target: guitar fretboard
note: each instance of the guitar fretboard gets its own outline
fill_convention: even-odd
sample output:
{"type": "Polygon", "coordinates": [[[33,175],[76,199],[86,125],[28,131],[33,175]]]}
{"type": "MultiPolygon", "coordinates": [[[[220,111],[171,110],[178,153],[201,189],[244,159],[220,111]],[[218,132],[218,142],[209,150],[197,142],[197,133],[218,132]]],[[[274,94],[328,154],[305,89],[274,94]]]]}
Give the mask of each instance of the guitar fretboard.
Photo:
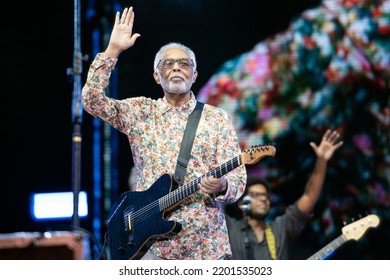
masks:
{"type": "Polygon", "coordinates": [[[331,254],[339,247],[344,244],[347,240],[343,235],[340,235],[340,236],[324,247],[315,254],[308,258],[308,260],[321,260],[326,258],[331,254]]]}
{"type": "Polygon", "coordinates": [[[211,170],[204,175],[180,187],[164,196],[159,199],[159,203],[160,211],[166,209],[180,201],[185,198],[199,189],[199,184],[202,179],[206,176],[212,176],[216,178],[219,178],[241,165],[240,156],[238,156],[216,168],[211,170]]]}

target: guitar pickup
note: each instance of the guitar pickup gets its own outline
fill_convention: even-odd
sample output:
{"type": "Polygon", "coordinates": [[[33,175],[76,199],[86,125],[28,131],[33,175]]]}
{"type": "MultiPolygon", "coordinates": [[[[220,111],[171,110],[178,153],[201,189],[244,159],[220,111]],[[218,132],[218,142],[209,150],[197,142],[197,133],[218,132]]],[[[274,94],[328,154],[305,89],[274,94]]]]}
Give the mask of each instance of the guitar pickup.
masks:
{"type": "Polygon", "coordinates": [[[127,217],[128,221],[127,220],[128,227],[128,231],[131,231],[132,229],[131,216],[130,213],[127,217]]]}
{"type": "Polygon", "coordinates": [[[126,209],[124,212],[124,218],[125,230],[129,232],[132,231],[132,222],[133,224],[132,213],[134,212],[134,208],[132,206],[127,208],[126,209]]]}

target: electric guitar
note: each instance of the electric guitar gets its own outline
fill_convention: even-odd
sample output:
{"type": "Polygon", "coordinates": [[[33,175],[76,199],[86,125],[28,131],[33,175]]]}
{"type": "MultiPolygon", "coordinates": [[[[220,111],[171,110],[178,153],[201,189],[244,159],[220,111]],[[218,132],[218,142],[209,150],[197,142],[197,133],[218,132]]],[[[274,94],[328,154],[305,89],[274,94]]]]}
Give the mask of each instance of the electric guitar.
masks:
{"type": "Polygon", "coordinates": [[[205,175],[177,188],[172,187],[174,182],[171,174],[163,174],[151,187],[144,191],[130,191],[123,193],[111,208],[107,222],[107,231],[110,254],[110,259],[120,260],[133,259],[141,259],[156,240],[170,237],[175,235],[180,231],[182,227],[180,223],[166,219],[168,216],[179,202],[199,189],[199,183],[204,176],[211,176],[218,178],[238,167],[244,164],[254,164],[264,157],[269,156],[274,156],[276,152],[275,147],[268,145],[260,145],[245,150],[239,155],[218,167],[206,173],[205,175]]]}
{"type": "Polygon", "coordinates": [[[331,254],[339,247],[349,240],[353,240],[357,241],[359,239],[363,236],[367,229],[375,227],[379,225],[380,220],[378,216],[374,214],[371,214],[352,223],[343,227],[341,232],[344,233],[324,247],[312,256],[307,259],[310,260],[322,260],[327,258],[331,254]]]}

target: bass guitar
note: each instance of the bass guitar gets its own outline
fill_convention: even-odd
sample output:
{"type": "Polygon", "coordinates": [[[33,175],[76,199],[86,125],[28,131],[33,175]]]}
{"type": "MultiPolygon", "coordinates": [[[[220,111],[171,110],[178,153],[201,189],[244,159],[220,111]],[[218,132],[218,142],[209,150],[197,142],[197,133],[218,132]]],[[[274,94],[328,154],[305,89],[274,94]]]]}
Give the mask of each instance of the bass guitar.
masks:
{"type": "Polygon", "coordinates": [[[310,260],[321,260],[325,259],[331,255],[334,251],[346,242],[350,240],[354,240],[356,241],[361,238],[364,234],[369,228],[373,228],[378,226],[380,221],[379,217],[375,214],[371,214],[352,223],[343,227],[342,230],[342,235],[341,235],[316,253],[307,259],[310,260]]]}
{"type": "Polygon", "coordinates": [[[204,175],[178,188],[174,188],[174,183],[172,175],[168,174],[162,175],[151,187],[144,191],[130,191],[123,193],[111,208],[107,222],[107,229],[108,241],[110,252],[110,259],[118,260],[135,259],[141,259],[150,247],[156,240],[173,236],[177,234],[181,229],[181,224],[171,220],[166,220],[169,214],[179,202],[199,189],[199,183],[204,176],[211,176],[218,178],[238,167],[244,164],[254,164],[264,157],[275,155],[276,149],[270,145],[260,145],[245,150],[239,155],[218,167],[208,172],[204,175]]]}

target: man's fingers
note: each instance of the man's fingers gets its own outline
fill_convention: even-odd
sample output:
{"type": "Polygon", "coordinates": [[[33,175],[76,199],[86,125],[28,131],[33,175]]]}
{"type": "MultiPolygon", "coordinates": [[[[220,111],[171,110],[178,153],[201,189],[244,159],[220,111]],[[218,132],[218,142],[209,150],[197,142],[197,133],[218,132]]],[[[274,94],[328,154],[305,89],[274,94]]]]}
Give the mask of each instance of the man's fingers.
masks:
{"type": "Polygon", "coordinates": [[[123,11],[123,12],[120,19],[120,23],[124,23],[126,22],[126,18],[128,13],[128,8],[125,8],[123,11]]]}

